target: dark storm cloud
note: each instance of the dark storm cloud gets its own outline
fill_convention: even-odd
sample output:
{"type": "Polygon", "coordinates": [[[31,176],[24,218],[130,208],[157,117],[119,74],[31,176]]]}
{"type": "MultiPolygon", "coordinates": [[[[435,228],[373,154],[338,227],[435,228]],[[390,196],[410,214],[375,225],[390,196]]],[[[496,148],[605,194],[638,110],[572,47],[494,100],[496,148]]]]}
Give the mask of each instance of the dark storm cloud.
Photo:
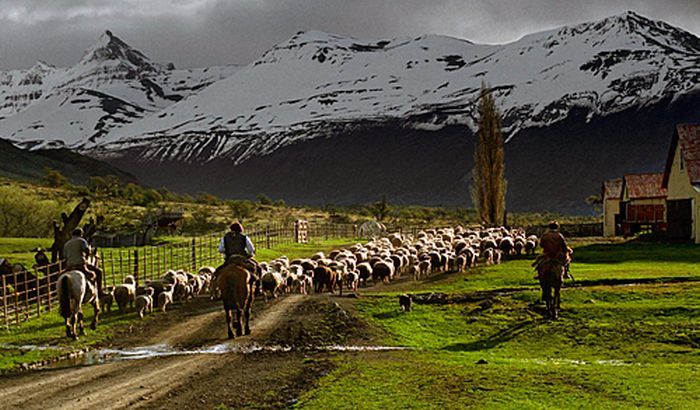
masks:
{"type": "Polygon", "coordinates": [[[288,38],[298,31],[312,29],[359,37],[383,37],[413,36],[429,33],[445,34],[478,42],[497,43],[511,41],[529,33],[597,19],[631,10],[656,19],[661,19],[695,33],[700,33],[700,0],[590,0],[586,1],[544,0],[301,0],[100,0],[0,0],[0,69],[29,67],[40,59],[61,66],[71,65],[78,61],[82,54],[107,28],[157,61],[174,62],[181,67],[188,67],[249,62],[260,56],[269,47],[288,38]]]}

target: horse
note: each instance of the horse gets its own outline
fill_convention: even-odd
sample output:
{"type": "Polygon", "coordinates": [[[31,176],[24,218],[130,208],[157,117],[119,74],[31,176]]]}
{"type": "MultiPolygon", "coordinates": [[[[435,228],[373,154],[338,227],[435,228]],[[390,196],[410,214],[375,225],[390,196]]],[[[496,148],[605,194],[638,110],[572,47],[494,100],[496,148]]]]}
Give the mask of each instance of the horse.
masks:
{"type": "Polygon", "coordinates": [[[540,286],[542,290],[542,299],[545,301],[548,315],[551,320],[555,320],[559,318],[560,302],[560,290],[563,282],[564,268],[563,264],[559,261],[554,259],[548,259],[541,262],[537,265],[537,270],[539,278],[540,286]]]}
{"type": "Polygon", "coordinates": [[[57,281],[57,290],[60,307],[60,314],[65,319],[66,329],[66,337],[77,341],[76,324],[80,335],[84,335],[82,303],[90,303],[93,307],[94,315],[90,326],[91,330],[95,330],[98,322],[100,309],[98,291],[96,285],[87,280],[84,274],[78,270],[70,270],[60,275],[57,281]]]}
{"type": "Polygon", "coordinates": [[[235,332],[235,336],[248,335],[251,333],[249,325],[250,314],[250,310],[254,297],[254,284],[252,280],[253,276],[249,270],[237,264],[228,264],[218,269],[217,276],[218,287],[221,291],[221,296],[225,312],[228,335],[229,340],[234,338],[233,323],[233,310],[236,314],[235,332]],[[241,320],[244,315],[244,322],[243,327],[241,320]]]}

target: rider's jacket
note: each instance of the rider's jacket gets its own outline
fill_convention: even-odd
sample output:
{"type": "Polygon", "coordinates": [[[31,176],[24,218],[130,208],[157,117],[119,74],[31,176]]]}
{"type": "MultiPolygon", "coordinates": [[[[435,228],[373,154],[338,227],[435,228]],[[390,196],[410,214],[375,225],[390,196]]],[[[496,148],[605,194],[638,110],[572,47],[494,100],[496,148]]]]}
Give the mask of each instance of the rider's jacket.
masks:
{"type": "Polygon", "coordinates": [[[89,247],[87,241],[83,238],[75,236],[65,243],[63,249],[63,253],[67,267],[83,266],[89,253],[89,247]]]}
{"type": "Polygon", "coordinates": [[[562,234],[556,231],[548,231],[543,234],[540,240],[540,245],[543,249],[543,253],[548,257],[554,259],[565,259],[568,252],[566,241],[562,234]]]}
{"type": "Polygon", "coordinates": [[[225,255],[226,259],[234,255],[249,256],[246,249],[247,239],[246,235],[239,233],[234,232],[230,232],[225,235],[223,239],[224,243],[225,255]]]}

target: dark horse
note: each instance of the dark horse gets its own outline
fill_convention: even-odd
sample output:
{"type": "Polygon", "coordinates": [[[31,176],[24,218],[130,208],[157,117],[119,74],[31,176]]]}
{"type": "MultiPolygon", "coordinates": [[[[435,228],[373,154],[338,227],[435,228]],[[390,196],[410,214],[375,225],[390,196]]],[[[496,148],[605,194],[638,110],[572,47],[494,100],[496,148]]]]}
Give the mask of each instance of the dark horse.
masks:
{"type": "Polygon", "coordinates": [[[551,320],[555,320],[559,317],[560,303],[560,291],[563,282],[564,268],[563,264],[559,261],[554,259],[548,259],[538,264],[537,269],[539,275],[539,279],[542,292],[542,299],[545,301],[548,314],[551,320]]]}
{"type": "Polygon", "coordinates": [[[228,336],[229,340],[234,338],[233,313],[235,309],[236,315],[235,332],[236,336],[249,335],[250,333],[249,321],[250,317],[250,310],[254,297],[254,281],[251,280],[253,276],[249,270],[237,264],[229,264],[218,269],[217,274],[218,287],[220,288],[226,317],[228,336]],[[244,323],[242,327],[242,316],[244,316],[244,323]]]}

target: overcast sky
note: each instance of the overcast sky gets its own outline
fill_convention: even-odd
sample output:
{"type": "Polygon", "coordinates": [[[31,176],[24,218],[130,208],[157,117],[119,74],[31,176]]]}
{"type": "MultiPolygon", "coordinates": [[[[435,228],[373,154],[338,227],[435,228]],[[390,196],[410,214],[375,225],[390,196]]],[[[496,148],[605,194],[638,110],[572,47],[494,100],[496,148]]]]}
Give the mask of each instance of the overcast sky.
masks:
{"type": "Polygon", "coordinates": [[[375,0],[25,0],[0,0],[0,69],[29,68],[39,59],[58,66],[71,66],[79,60],[85,50],[107,29],[156,61],[171,62],[182,68],[226,64],[247,64],[261,55],[265,50],[303,30],[318,30],[359,37],[382,38],[419,35],[428,33],[443,34],[485,43],[501,43],[515,40],[528,33],[594,20],[631,10],[652,18],[664,20],[696,34],[700,33],[700,0],[375,0]]]}

